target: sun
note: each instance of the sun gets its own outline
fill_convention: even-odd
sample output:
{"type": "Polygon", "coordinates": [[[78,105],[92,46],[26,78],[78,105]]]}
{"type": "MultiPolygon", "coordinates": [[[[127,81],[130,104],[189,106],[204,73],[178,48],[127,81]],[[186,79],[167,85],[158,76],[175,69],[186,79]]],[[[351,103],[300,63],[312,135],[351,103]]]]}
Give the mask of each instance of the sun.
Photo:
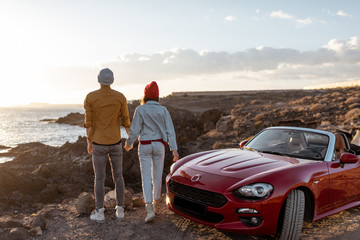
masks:
{"type": "Polygon", "coordinates": [[[30,51],[21,53],[25,54],[20,56],[16,49],[11,52],[7,51],[2,52],[0,59],[0,66],[2,66],[3,72],[2,70],[0,81],[0,106],[4,107],[7,106],[28,104],[29,103],[35,101],[42,95],[41,89],[43,84],[40,82],[43,81],[39,78],[39,74],[42,68],[41,63],[35,56],[31,61],[27,54],[30,54],[30,51]]]}

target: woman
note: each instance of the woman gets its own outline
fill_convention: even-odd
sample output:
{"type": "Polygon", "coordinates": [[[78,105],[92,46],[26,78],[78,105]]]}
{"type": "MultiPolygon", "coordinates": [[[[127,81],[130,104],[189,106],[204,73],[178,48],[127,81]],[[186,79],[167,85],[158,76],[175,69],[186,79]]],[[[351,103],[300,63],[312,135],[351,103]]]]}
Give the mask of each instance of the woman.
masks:
{"type": "Polygon", "coordinates": [[[144,222],[148,222],[154,219],[156,207],[161,198],[162,174],[164,165],[165,147],[168,144],[173,155],[173,162],[177,161],[179,157],[177,150],[176,137],[171,117],[167,109],[163,106],[159,104],[159,89],[157,84],[154,80],[144,88],[144,96],[142,100],[141,105],[136,108],[129,133],[129,137],[126,142],[124,148],[128,151],[132,148],[135,141],[139,136],[139,146],[138,150],[141,172],[143,192],[146,206],[147,214],[144,222]]]}

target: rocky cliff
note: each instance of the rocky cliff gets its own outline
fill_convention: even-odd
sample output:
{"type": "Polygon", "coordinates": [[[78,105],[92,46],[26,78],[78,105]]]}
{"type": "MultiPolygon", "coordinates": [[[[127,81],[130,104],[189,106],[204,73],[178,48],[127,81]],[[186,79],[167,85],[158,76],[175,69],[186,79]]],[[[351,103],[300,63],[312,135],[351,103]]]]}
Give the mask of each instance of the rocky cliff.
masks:
{"type": "MultiPolygon", "coordinates": [[[[223,96],[180,96],[161,99],[161,103],[168,108],[172,117],[176,130],[180,156],[184,156],[195,152],[217,148],[238,147],[238,143],[242,140],[250,137],[262,129],[270,126],[285,125],[325,129],[331,131],[340,130],[348,134],[351,139],[353,131],[360,128],[360,88],[341,88],[337,89],[270,91],[250,91],[235,95],[223,96]]],[[[0,210],[4,211],[10,207],[25,207],[54,202],[60,202],[65,198],[78,196],[82,191],[92,191],[93,185],[93,172],[90,155],[86,151],[86,139],[80,136],[76,143],[67,143],[60,147],[52,147],[37,143],[22,144],[3,154],[14,156],[15,160],[0,164],[0,210]]],[[[124,175],[126,186],[131,188],[137,192],[141,192],[141,182],[136,143],[133,151],[124,152],[124,175]]],[[[57,121],[69,124],[82,125],[83,114],[70,114],[57,121]]],[[[164,179],[173,161],[167,148],[164,172],[164,179]]],[[[109,189],[113,188],[110,172],[107,175],[106,185],[109,189]]],[[[128,104],[131,117],[138,103],[128,104]]],[[[106,169],[110,171],[110,166],[106,169]]]]}

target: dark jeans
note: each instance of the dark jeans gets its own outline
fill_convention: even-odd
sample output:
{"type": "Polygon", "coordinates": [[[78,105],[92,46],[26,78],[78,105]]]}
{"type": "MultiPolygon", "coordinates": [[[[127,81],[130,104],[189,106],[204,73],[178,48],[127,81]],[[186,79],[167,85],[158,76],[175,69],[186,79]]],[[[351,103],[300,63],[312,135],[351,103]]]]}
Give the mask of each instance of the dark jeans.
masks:
{"type": "Polygon", "coordinates": [[[104,198],[105,192],[104,188],[106,173],[106,163],[109,159],[112,172],[112,177],[115,185],[116,199],[118,206],[123,206],[125,186],[122,171],[123,156],[122,149],[122,143],[114,145],[109,146],[99,145],[93,144],[93,150],[92,159],[94,172],[95,176],[94,185],[94,190],[96,202],[96,209],[104,208],[104,198]]]}

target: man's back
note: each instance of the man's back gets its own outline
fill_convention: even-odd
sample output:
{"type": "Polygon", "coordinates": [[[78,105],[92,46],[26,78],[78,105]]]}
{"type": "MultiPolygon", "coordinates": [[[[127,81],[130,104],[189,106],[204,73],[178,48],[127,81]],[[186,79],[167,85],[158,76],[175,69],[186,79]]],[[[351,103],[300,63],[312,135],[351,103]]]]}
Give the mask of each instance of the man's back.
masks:
{"type": "Polygon", "coordinates": [[[120,127],[121,123],[125,128],[130,128],[130,122],[128,113],[127,102],[125,96],[121,93],[117,91],[110,88],[110,86],[104,86],[102,85],[100,89],[92,92],[88,94],[86,98],[84,103],[85,111],[85,123],[86,127],[91,125],[92,129],[89,137],[91,141],[100,144],[113,144],[119,142],[121,139],[120,127]]]}

